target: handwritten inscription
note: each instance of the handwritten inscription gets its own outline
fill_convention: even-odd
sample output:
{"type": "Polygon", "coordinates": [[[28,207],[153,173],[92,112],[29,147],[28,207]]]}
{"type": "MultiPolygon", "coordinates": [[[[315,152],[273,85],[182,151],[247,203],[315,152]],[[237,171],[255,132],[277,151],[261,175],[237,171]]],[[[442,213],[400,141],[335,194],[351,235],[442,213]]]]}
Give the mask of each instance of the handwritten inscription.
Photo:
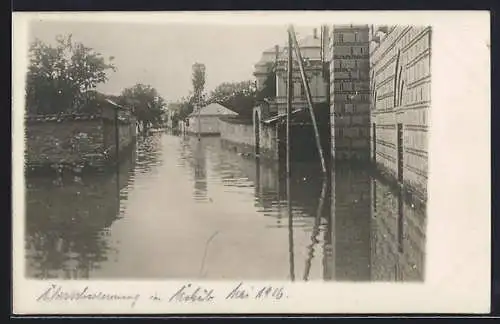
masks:
{"type": "Polygon", "coordinates": [[[87,286],[80,290],[66,290],[60,285],[56,285],[52,284],[37,297],[35,301],[42,302],[67,301],[71,301],[75,302],[85,300],[114,301],[126,301],[130,302],[131,307],[134,307],[140,297],[140,294],[121,294],[104,292],[99,290],[93,291],[87,286]]]}
{"type": "MultiPolygon", "coordinates": [[[[183,285],[171,293],[160,293],[156,291],[145,296],[144,300],[155,303],[160,303],[162,302],[192,304],[197,303],[208,303],[216,301],[219,299],[228,301],[235,300],[280,300],[288,297],[283,286],[279,287],[268,285],[267,286],[247,285],[241,282],[239,284],[228,290],[217,291],[213,288],[188,283],[183,285]]],[[[129,307],[134,307],[141,298],[141,294],[137,293],[132,293],[122,294],[114,292],[107,292],[100,290],[95,290],[86,285],[83,289],[66,289],[61,285],[51,284],[36,297],[36,302],[53,302],[64,301],[68,302],[91,301],[100,301],[121,302],[128,303],[129,307]]]]}
{"type": "Polygon", "coordinates": [[[287,297],[284,292],[284,287],[263,286],[265,287],[246,286],[241,282],[233,289],[226,295],[225,299],[228,300],[241,299],[239,300],[250,299],[273,299],[278,300],[287,297]]]}
{"type": "Polygon", "coordinates": [[[186,284],[188,285],[184,285],[178,290],[169,298],[169,302],[184,302],[188,303],[197,302],[210,302],[215,298],[213,294],[214,293],[213,289],[207,289],[199,286],[195,287],[191,284],[186,284]]]}

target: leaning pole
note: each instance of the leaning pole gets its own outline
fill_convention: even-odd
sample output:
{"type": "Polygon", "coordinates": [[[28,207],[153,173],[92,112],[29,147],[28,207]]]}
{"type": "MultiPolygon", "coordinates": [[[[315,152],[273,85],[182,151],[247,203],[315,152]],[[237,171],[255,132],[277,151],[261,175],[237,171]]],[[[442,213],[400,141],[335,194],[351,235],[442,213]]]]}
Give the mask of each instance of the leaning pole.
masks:
{"type": "Polygon", "coordinates": [[[311,117],[312,122],[314,129],[315,137],[320,159],[323,175],[327,174],[323,149],[321,143],[319,132],[317,124],[313,107],[313,103],[309,85],[306,76],[303,64],[303,59],[300,50],[299,45],[296,38],[294,30],[293,25],[290,25],[288,31],[290,37],[293,43],[293,47],[296,55],[301,76],[302,81],[306,92],[306,96],[311,117]]]}

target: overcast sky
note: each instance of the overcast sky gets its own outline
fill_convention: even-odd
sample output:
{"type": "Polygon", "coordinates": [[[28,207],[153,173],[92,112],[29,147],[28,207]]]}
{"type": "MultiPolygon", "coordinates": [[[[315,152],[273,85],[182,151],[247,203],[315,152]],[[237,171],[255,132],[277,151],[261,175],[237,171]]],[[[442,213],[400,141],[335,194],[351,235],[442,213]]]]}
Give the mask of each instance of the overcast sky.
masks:
{"type": "MultiPolygon", "coordinates": [[[[200,62],[206,64],[206,89],[210,91],[220,83],[253,79],[253,66],[260,59],[262,51],[277,44],[283,44],[287,41],[286,26],[276,26],[238,25],[232,26],[203,24],[185,24],[175,23],[163,24],[83,22],[37,21],[32,23],[29,37],[30,41],[38,38],[46,42],[53,42],[58,34],[72,34],[75,41],[80,41],[106,56],[114,56],[118,71],[110,73],[108,82],[97,89],[108,94],[118,94],[124,88],[140,83],[148,84],[156,88],[167,101],[174,101],[188,94],[191,88],[191,68],[193,63],[200,62]]],[[[313,26],[296,28],[299,38],[313,32],[313,26]]]]}

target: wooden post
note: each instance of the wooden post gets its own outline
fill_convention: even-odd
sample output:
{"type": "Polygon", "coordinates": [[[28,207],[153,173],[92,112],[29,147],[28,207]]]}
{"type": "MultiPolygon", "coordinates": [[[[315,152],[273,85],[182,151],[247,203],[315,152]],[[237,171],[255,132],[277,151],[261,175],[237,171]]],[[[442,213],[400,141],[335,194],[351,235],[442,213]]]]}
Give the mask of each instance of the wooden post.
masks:
{"type": "Polygon", "coordinates": [[[292,41],[290,33],[288,36],[288,47],[287,82],[287,101],[286,134],[287,141],[286,152],[286,157],[287,177],[290,177],[291,173],[290,162],[291,136],[291,121],[292,103],[293,97],[292,99],[293,85],[293,72],[292,41]]]}
{"type": "Polygon", "coordinates": [[[308,103],[311,118],[315,133],[315,137],[320,159],[323,175],[326,176],[326,166],[322,147],[318,127],[316,121],[310,88],[308,83],[303,65],[303,60],[293,27],[294,26],[290,26],[288,32],[293,42],[294,48],[298,62],[300,72],[303,84],[306,92],[306,96],[308,103]]]}
{"type": "Polygon", "coordinates": [[[114,106],[115,116],[115,146],[116,162],[117,166],[119,163],[119,133],[118,114],[118,107],[114,106]]]}
{"type": "Polygon", "coordinates": [[[116,106],[113,106],[115,113],[114,117],[115,121],[115,144],[116,166],[116,174],[117,200],[118,206],[120,203],[120,188],[119,179],[120,173],[119,166],[120,168],[119,157],[119,130],[118,109],[120,109],[116,106]]]}
{"type": "Polygon", "coordinates": [[[198,129],[198,141],[202,140],[201,139],[201,124],[200,120],[201,108],[201,102],[200,104],[201,99],[201,95],[199,93],[197,100],[198,118],[197,117],[198,129]]]}
{"type": "Polygon", "coordinates": [[[293,70],[292,43],[291,34],[288,32],[288,52],[287,83],[288,87],[287,94],[287,107],[286,130],[286,173],[287,195],[287,202],[289,222],[289,241],[290,263],[290,276],[292,281],[295,281],[294,264],[294,256],[293,233],[293,218],[291,196],[291,183],[290,185],[291,177],[290,152],[291,146],[291,133],[290,129],[291,125],[292,100],[293,82],[293,70]]]}

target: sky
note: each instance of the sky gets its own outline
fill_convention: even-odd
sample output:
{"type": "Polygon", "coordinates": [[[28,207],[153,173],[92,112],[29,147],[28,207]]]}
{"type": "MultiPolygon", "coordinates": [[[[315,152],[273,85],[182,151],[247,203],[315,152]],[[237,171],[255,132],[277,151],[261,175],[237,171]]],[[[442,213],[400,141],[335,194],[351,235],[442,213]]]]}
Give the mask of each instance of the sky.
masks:
{"type": "MultiPolygon", "coordinates": [[[[222,82],[234,82],[254,79],[253,74],[254,64],[260,60],[263,51],[277,44],[283,45],[287,42],[286,26],[270,25],[226,25],[183,23],[150,24],[144,23],[61,21],[33,21],[30,26],[28,38],[30,42],[37,38],[47,43],[54,43],[57,35],[73,34],[73,41],[81,42],[107,57],[114,56],[114,62],[118,71],[109,73],[109,81],[98,87],[99,91],[109,94],[119,94],[123,89],[139,83],[152,85],[169,103],[189,94],[191,87],[192,64],[198,62],[206,64],[206,84],[205,89],[209,92],[222,82]]],[[[298,38],[313,33],[314,26],[307,27],[296,28],[298,38]]]]}

